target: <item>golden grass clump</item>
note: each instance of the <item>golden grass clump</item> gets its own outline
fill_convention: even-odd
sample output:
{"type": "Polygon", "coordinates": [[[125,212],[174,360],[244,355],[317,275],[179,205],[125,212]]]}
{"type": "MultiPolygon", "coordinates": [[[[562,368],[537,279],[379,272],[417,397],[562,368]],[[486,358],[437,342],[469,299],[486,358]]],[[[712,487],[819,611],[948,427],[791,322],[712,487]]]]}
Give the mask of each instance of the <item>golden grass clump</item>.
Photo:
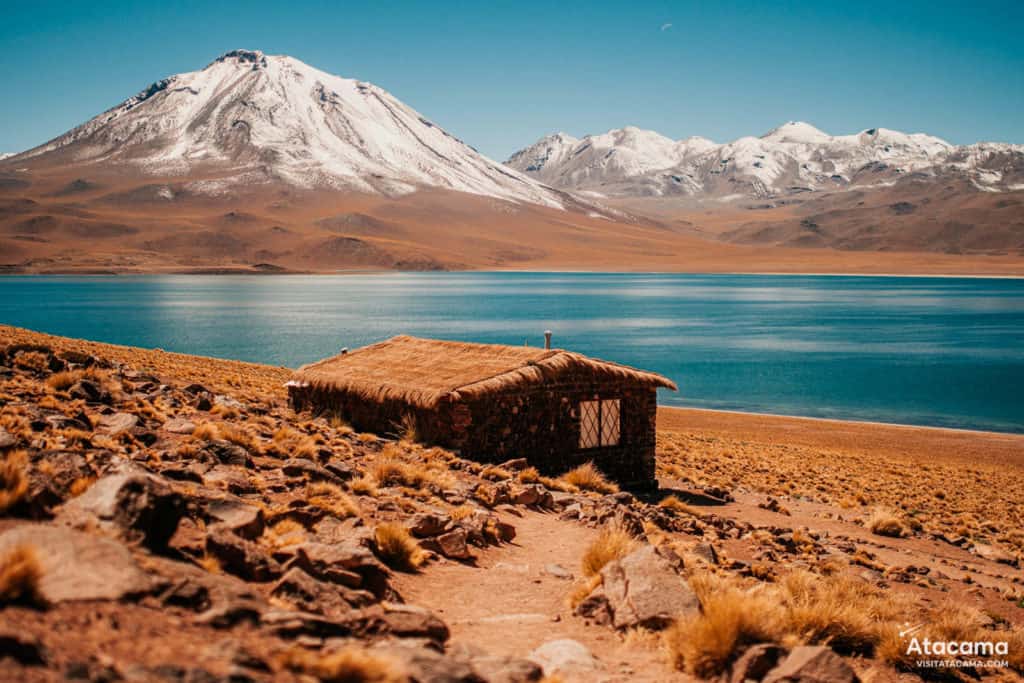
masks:
{"type": "Polygon", "coordinates": [[[498,466],[491,465],[486,467],[480,472],[480,476],[485,479],[493,481],[500,481],[510,479],[514,476],[509,470],[498,466]]]}
{"type": "Polygon", "coordinates": [[[29,485],[26,469],[28,460],[26,452],[22,450],[9,452],[0,463],[0,514],[4,513],[23,499],[27,493],[29,485]]]}
{"type": "Polygon", "coordinates": [[[541,480],[541,476],[536,467],[531,466],[517,472],[516,478],[522,483],[539,483],[541,480]]]}
{"type": "Polygon", "coordinates": [[[112,382],[109,372],[93,367],[90,368],[80,369],[55,373],[46,379],[46,384],[55,391],[66,391],[79,381],[83,379],[87,379],[99,384],[105,389],[109,391],[114,388],[112,382]]]}
{"type": "Polygon", "coordinates": [[[349,483],[349,487],[352,492],[361,495],[366,495],[375,498],[378,494],[377,482],[371,475],[365,475],[358,478],[354,479],[349,483]]]}
{"type": "Polygon", "coordinates": [[[268,451],[283,457],[295,457],[313,460],[318,456],[319,450],[315,441],[312,437],[288,426],[282,426],[274,432],[271,443],[268,447],[268,451]]]}
{"type": "Polygon", "coordinates": [[[357,504],[344,492],[338,486],[325,482],[315,482],[309,484],[306,489],[306,498],[308,503],[339,518],[360,517],[361,511],[357,504]]]}
{"type": "Polygon", "coordinates": [[[403,683],[409,680],[409,676],[399,662],[386,656],[363,649],[347,648],[328,654],[321,654],[297,648],[292,648],[281,655],[279,659],[280,666],[294,672],[308,675],[326,683],[403,683]]]}
{"type": "Polygon", "coordinates": [[[44,601],[39,592],[39,585],[42,575],[42,570],[34,549],[30,545],[24,544],[13,547],[0,558],[0,605],[15,603],[22,603],[43,605],[44,601]]]}
{"type": "Polygon", "coordinates": [[[218,425],[212,422],[203,422],[196,425],[191,435],[191,438],[202,441],[210,441],[221,440],[220,431],[218,425]]]}
{"type": "Polygon", "coordinates": [[[406,486],[416,489],[428,487],[432,485],[443,487],[445,483],[440,473],[422,465],[413,463],[407,463],[390,456],[384,456],[376,461],[370,468],[370,474],[379,486],[406,486]]]}
{"type": "Polygon", "coordinates": [[[413,413],[405,413],[397,425],[398,431],[398,435],[401,441],[408,443],[417,443],[420,439],[419,430],[416,417],[413,413]]]}
{"type": "Polygon", "coordinates": [[[747,646],[761,642],[771,642],[779,640],[782,629],[780,613],[777,601],[760,593],[742,589],[737,585],[711,574],[702,574],[691,578],[691,584],[701,601],[701,612],[678,620],[664,633],[665,642],[676,668],[703,678],[711,678],[725,671],[730,662],[747,646]]]}
{"type": "Polygon", "coordinates": [[[675,495],[669,495],[658,503],[658,506],[664,509],[670,510],[678,514],[684,514],[700,518],[704,515],[700,510],[682,501],[675,495]]]}
{"type": "Polygon", "coordinates": [[[609,481],[592,462],[587,462],[563,474],[560,478],[565,482],[582,490],[592,491],[605,494],[617,492],[619,489],[617,485],[609,481]]]}
{"type": "Polygon", "coordinates": [[[898,538],[907,535],[908,531],[902,519],[891,512],[882,508],[878,508],[873,513],[866,523],[867,528],[874,534],[882,536],[898,538]]]}
{"type": "Polygon", "coordinates": [[[623,529],[614,525],[606,525],[585,551],[581,561],[581,568],[584,576],[589,577],[597,575],[605,565],[612,561],[626,556],[637,547],[637,540],[623,529]]]}
{"type": "Polygon", "coordinates": [[[403,571],[416,571],[422,564],[425,558],[425,553],[405,527],[398,523],[383,523],[376,527],[374,535],[376,553],[381,560],[390,567],[403,571]]]}
{"type": "Polygon", "coordinates": [[[252,454],[258,454],[262,453],[262,446],[259,440],[248,428],[227,423],[221,423],[218,428],[221,439],[231,442],[243,448],[252,454]]]}

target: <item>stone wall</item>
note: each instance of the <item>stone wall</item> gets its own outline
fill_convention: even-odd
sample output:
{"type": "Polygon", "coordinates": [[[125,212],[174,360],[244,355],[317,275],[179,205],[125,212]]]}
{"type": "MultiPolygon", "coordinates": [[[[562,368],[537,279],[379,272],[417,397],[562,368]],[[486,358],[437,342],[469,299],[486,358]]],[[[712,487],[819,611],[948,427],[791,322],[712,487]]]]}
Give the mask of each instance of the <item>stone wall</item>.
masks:
{"type": "Polygon", "coordinates": [[[296,410],[311,408],[314,412],[339,415],[358,430],[386,434],[397,434],[404,415],[415,416],[420,440],[457,450],[465,457],[484,462],[500,462],[514,458],[525,458],[544,475],[556,476],[590,460],[610,478],[626,486],[649,486],[655,483],[656,390],[631,383],[600,381],[585,375],[531,388],[492,394],[477,401],[444,403],[434,410],[417,409],[398,401],[375,403],[350,394],[294,387],[289,390],[296,410]],[[620,399],[620,445],[580,449],[580,401],[620,399]]]}

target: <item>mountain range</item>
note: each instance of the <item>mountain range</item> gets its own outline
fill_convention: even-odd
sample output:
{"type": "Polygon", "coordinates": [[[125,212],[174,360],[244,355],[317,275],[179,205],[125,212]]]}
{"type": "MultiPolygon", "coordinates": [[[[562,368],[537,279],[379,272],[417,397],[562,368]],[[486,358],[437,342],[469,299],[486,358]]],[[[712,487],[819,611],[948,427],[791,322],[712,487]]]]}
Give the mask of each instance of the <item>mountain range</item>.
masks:
{"type": "Polygon", "coordinates": [[[564,133],[551,134],[511,156],[505,164],[555,187],[613,197],[672,196],[709,197],[729,200],[746,198],[769,199],[816,191],[889,186],[908,175],[920,179],[959,175],[969,180],[978,191],[1024,191],[1024,145],[989,143],[955,146],[939,138],[919,133],[911,134],[875,127],[850,135],[832,136],[805,122],[788,122],[759,137],[744,137],[720,145],[700,136],[674,140],[652,131],[628,127],[578,139],[564,133]]]}
{"type": "Polygon", "coordinates": [[[545,269],[1018,272],[1024,251],[1024,147],[999,143],[956,146],[934,137],[875,128],[854,135],[830,136],[805,123],[788,123],[759,138],[745,137],[722,145],[698,136],[676,141],[632,126],[578,139],[562,133],[544,138],[502,163],[489,159],[379,86],[322,72],[292,57],[233,49],[198,71],[165,77],[81,125],[33,149],[0,158],[0,268],[11,272],[314,271],[378,269],[541,268],[545,269]]]}

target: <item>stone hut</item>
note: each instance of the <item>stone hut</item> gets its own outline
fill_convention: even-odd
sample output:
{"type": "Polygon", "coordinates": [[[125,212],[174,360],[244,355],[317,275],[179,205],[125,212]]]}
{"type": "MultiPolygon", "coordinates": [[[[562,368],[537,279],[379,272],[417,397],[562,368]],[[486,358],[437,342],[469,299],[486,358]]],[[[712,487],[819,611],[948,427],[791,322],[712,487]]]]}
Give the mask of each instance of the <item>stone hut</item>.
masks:
{"type": "Polygon", "coordinates": [[[459,451],[462,456],[485,462],[499,462],[512,458],[525,458],[542,473],[553,477],[590,460],[613,480],[627,486],[651,486],[655,479],[656,388],[677,389],[672,381],[653,373],[559,349],[468,343],[399,336],[299,368],[288,387],[294,409],[340,416],[358,430],[383,434],[399,432],[403,425],[415,424],[418,439],[459,451]]]}

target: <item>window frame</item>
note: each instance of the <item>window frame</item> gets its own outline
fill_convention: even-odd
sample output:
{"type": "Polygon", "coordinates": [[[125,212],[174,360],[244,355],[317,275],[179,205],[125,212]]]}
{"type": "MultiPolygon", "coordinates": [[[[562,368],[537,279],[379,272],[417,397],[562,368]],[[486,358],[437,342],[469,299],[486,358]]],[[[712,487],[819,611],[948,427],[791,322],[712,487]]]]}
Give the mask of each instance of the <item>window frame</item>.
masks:
{"type": "Polygon", "coordinates": [[[598,448],[614,448],[622,445],[622,397],[608,398],[602,398],[595,394],[593,398],[582,399],[577,403],[579,431],[577,442],[579,450],[590,450],[598,448]],[[612,411],[606,406],[615,403],[615,430],[611,433],[606,423],[606,415],[612,411]],[[596,409],[596,417],[591,417],[591,411],[596,409]],[[609,437],[609,433],[614,434],[614,442],[609,437]],[[593,403],[595,408],[584,407],[593,403]]]}

